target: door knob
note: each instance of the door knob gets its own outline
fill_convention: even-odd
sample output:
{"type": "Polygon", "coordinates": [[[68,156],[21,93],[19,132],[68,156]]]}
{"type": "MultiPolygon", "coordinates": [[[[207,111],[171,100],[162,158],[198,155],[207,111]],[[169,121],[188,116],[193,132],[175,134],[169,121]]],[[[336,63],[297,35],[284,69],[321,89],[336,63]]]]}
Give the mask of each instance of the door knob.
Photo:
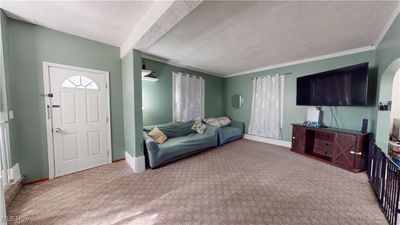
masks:
{"type": "Polygon", "coordinates": [[[55,132],[58,133],[62,133],[62,130],[59,128],[55,128],[55,132]]]}

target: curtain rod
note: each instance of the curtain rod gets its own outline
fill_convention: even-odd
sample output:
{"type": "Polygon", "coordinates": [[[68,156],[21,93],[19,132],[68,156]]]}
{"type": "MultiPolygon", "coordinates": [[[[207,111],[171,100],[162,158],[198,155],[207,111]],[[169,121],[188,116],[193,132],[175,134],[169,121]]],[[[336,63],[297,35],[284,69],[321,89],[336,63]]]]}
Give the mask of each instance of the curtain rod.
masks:
{"type": "Polygon", "coordinates": [[[258,76],[251,79],[253,80],[254,79],[268,77],[269,76],[273,77],[271,76],[280,76],[292,74],[292,72],[288,72],[286,73],[278,74],[274,74],[270,75],[258,76]]]}
{"type": "Polygon", "coordinates": [[[182,72],[176,72],[174,71],[172,72],[180,76],[185,76],[197,78],[204,79],[203,77],[195,75],[187,74],[186,74],[182,72]]]}

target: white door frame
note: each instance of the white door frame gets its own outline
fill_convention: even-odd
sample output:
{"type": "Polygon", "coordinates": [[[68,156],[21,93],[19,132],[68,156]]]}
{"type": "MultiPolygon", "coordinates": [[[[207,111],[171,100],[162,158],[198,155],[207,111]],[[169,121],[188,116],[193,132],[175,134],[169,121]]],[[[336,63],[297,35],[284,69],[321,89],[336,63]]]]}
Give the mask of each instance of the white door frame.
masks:
{"type": "Polygon", "coordinates": [[[109,72],[79,67],[60,64],[48,62],[43,61],[43,75],[44,87],[45,107],[44,107],[46,118],[47,142],[48,161],[49,175],[49,179],[53,179],[55,176],[55,166],[54,149],[53,130],[52,132],[53,127],[51,102],[51,98],[46,95],[50,92],[50,72],[49,74],[50,67],[55,67],[65,69],[76,70],[88,72],[93,72],[97,73],[104,74],[106,78],[106,97],[107,129],[107,145],[109,154],[108,155],[108,162],[112,164],[112,156],[111,133],[111,128],[110,105],[110,99],[109,76],[109,72]]]}

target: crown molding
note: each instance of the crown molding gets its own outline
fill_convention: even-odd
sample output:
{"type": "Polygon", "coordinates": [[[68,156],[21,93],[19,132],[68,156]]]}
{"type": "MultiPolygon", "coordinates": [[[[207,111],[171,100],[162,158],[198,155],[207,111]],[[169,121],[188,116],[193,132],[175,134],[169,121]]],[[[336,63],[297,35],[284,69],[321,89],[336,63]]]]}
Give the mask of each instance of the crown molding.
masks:
{"type": "Polygon", "coordinates": [[[364,47],[358,48],[329,54],[313,57],[303,59],[284,63],[272,65],[255,69],[245,71],[225,76],[224,77],[226,78],[244,75],[251,73],[258,72],[266,70],[274,69],[289,66],[316,61],[321,60],[332,58],[363,52],[372,51],[370,50],[374,50],[377,48],[374,46],[366,46],[364,47]]]}
{"type": "Polygon", "coordinates": [[[390,17],[388,19],[385,25],[381,31],[373,45],[373,46],[377,47],[383,39],[388,31],[399,14],[400,12],[400,1],[399,1],[396,6],[390,17]]]}
{"type": "Polygon", "coordinates": [[[223,75],[208,71],[197,68],[182,64],[174,62],[168,59],[156,56],[155,56],[142,52],[142,58],[148,59],[156,61],[170,65],[179,67],[195,71],[211,75],[223,78],[225,77],[223,75]]]}

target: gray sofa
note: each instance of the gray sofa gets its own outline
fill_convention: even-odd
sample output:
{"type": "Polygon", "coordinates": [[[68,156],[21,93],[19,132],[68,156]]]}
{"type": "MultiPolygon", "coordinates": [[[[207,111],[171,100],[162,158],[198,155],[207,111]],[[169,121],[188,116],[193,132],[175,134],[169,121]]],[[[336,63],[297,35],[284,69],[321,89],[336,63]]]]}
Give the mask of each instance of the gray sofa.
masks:
{"type": "Polygon", "coordinates": [[[218,127],[208,126],[208,124],[204,134],[199,134],[190,128],[194,125],[194,121],[188,122],[179,122],[147,126],[143,128],[143,133],[145,144],[145,152],[148,165],[152,168],[156,168],[173,161],[199,152],[218,145],[218,127]],[[157,144],[152,138],[147,135],[154,127],[158,127],[168,138],[166,142],[162,144],[157,144]]]}
{"type": "Polygon", "coordinates": [[[218,128],[218,145],[222,145],[226,143],[234,140],[239,139],[243,137],[245,125],[243,122],[235,121],[231,121],[231,124],[221,127],[218,128]]]}

